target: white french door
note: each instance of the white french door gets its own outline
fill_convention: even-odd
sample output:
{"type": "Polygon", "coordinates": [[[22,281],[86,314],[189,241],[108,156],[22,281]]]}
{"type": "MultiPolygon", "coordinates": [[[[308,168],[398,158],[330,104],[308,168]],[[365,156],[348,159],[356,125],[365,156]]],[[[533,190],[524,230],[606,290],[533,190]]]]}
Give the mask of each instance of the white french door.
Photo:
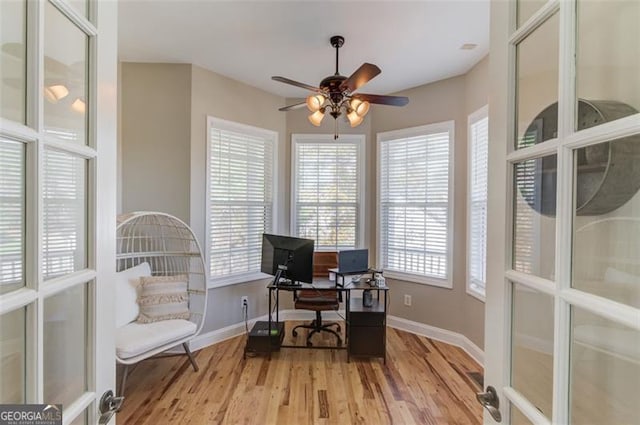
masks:
{"type": "Polygon", "coordinates": [[[0,4],[0,349],[0,404],[63,404],[63,424],[94,424],[99,420],[98,402],[104,391],[115,385],[113,298],[110,286],[115,270],[115,195],[117,58],[116,33],[117,3],[88,0],[3,0],[0,4]]]}
{"type": "MultiPolygon", "coordinates": [[[[503,422],[517,424],[636,424],[640,415],[640,109],[640,1],[553,0],[549,1],[524,0],[512,1],[495,0],[491,6],[491,70],[489,152],[488,260],[486,310],[485,383],[496,388],[503,422]]],[[[484,423],[496,422],[487,411],[484,423]]]]}

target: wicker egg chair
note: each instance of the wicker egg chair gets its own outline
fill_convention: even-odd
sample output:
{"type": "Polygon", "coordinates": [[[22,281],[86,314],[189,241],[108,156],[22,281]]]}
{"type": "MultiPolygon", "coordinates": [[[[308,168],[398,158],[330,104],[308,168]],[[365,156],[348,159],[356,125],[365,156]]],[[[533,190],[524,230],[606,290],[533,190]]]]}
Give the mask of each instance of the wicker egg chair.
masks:
{"type": "Polygon", "coordinates": [[[168,214],[157,212],[134,212],[119,216],[117,220],[117,243],[116,264],[118,273],[147,262],[151,271],[151,276],[165,276],[186,275],[188,279],[187,286],[190,320],[169,320],[159,324],[165,328],[145,328],[146,324],[139,324],[134,321],[116,330],[116,358],[118,363],[124,366],[120,389],[120,395],[124,394],[127,375],[131,365],[177,346],[182,345],[195,371],[198,371],[198,366],[189,348],[188,342],[199,333],[204,323],[207,301],[207,274],[202,252],[195,236],[189,226],[179,219],[168,214]],[[165,339],[154,346],[148,347],[142,352],[126,356],[119,352],[118,341],[123,339],[127,332],[126,338],[136,344],[139,339],[155,333],[156,339],[165,339]],[[187,336],[183,331],[176,340],[169,336],[162,338],[163,329],[169,331],[164,335],[171,335],[174,322],[177,327],[188,326],[187,336]]]}

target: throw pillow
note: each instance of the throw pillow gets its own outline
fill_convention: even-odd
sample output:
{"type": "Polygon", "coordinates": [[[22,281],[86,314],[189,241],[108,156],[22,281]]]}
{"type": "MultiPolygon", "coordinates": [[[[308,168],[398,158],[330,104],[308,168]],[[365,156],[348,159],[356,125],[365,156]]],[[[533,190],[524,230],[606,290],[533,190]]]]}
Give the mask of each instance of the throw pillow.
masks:
{"type": "Polygon", "coordinates": [[[138,288],[141,276],[151,276],[151,272],[149,264],[145,262],[133,267],[116,273],[116,327],[119,328],[135,320],[139,314],[139,307],[137,302],[138,294],[138,288]]]}
{"type": "Polygon", "coordinates": [[[178,319],[189,319],[190,315],[188,301],[188,275],[176,275],[174,276],[160,276],[142,277],[140,280],[140,295],[138,299],[140,310],[137,322],[142,323],[150,323],[163,320],[178,319]]]}

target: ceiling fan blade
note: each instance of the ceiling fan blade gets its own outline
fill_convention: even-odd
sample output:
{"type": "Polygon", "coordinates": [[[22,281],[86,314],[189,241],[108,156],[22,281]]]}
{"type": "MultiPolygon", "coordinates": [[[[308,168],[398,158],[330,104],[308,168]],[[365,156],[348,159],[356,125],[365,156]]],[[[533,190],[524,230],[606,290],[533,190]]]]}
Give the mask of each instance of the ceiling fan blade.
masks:
{"type": "Polygon", "coordinates": [[[279,108],[279,111],[288,111],[302,108],[306,106],[306,102],[302,102],[300,103],[291,105],[279,108]]]}
{"type": "Polygon", "coordinates": [[[408,97],[402,96],[391,96],[371,94],[358,93],[351,96],[352,97],[375,104],[379,104],[395,106],[403,106],[407,105],[409,101],[408,97]]]}
{"type": "Polygon", "coordinates": [[[292,80],[284,77],[278,76],[272,76],[272,80],[299,87],[302,88],[312,91],[316,92],[320,92],[321,90],[319,88],[303,83],[292,80]]]}
{"type": "Polygon", "coordinates": [[[340,91],[346,91],[353,92],[365,84],[376,76],[381,73],[380,68],[373,64],[368,63],[364,63],[350,76],[340,85],[340,91]]]}

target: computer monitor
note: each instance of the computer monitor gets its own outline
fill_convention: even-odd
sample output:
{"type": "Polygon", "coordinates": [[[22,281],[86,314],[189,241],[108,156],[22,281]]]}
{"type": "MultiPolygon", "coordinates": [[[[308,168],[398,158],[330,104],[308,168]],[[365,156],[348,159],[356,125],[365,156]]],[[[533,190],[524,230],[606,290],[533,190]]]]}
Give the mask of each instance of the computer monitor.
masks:
{"type": "Polygon", "coordinates": [[[269,234],[263,234],[262,245],[262,251],[261,272],[278,277],[274,282],[280,284],[280,278],[290,279],[293,283],[298,282],[313,283],[313,264],[314,240],[269,234]]]}

